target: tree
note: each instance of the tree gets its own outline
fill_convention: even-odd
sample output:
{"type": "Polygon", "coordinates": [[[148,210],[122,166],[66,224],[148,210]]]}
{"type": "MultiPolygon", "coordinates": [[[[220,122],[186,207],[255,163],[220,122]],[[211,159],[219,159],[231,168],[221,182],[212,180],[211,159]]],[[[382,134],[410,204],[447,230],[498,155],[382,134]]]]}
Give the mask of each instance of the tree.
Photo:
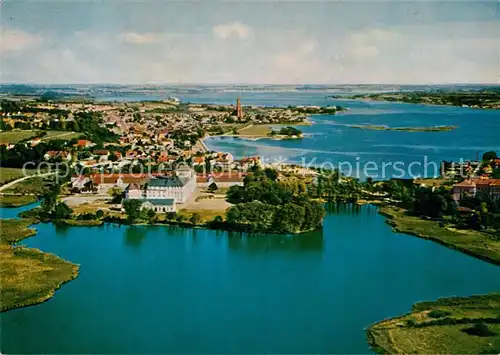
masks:
{"type": "Polygon", "coordinates": [[[52,213],[52,217],[56,219],[66,219],[70,218],[73,211],[66,203],[62,202],[56,204],[53,212],[52,213]]]}
{"type": "Polygon", "coordinates": [[[212,193],[214,193],[218,188],[217,184],[214,182],[212,182],[208,187],[208,191],[212,193]]]}
{"type": "Polygon", "coordinates": [[[147,212],[147,216],[150,221],[153,221],[156,217],[156,213],[153,209],[149,209],[147,212]]]}
{"type": "Polygon", "coordinates": [[[112,197],[112,199],[111,203],[117,204],[121,203],[121,202],[123,198],[123,193],[121,189],[117,187],[113,187],[108,190],[108,195],[112,197]]]}
{"type": "Polygon", "coordinates": [[[493,159],[497,159],[497,155],[495,151],[488,151],[483,154],[482,159],[484,161],[489,161],[493,159]]]}
{"type": "Polygon", "coordinates": [[[471,327],[463,330],[465,332],[470,335],[473,335],[482,337],[486,337],[491,336],[496,334],[490,330],[487,325],[482,322],[479,322],[474,324],[475,325],[471,327]]]}
{"type": "Polygon", "coordinates": [[[95,215],[97,219],[101,219],[104,215],[104,212],[100,209],[98,210],[97,210],[95,215]]]}
{"type": "Polygon", "coordinates": [[[265,168],[264,172],[265,174],[270,180],[275,181],[276,181],[278,177],[278,173],[275,169],[269,168],[265,168]]]}
{"type": "Polygon", "coordinates": [[[142,201],[141,201],[137,199],[129,199],[124,201],[123,205],[126,213],[130,221],[134,221],[139,218],[140,218],[140,212],[142,204],[142,201]]]}
{"type": "Polygon", "coordinates": [[[190,222],[194,225],[196,225],[200,223],[201,221],[201,217],[199,213],[196,212],[192,214],[190,218],[190,222]]]}

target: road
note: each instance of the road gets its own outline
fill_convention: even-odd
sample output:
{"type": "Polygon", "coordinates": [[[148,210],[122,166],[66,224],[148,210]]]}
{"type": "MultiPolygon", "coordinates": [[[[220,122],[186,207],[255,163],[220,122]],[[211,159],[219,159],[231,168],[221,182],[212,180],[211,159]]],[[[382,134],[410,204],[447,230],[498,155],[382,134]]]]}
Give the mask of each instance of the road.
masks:
{"type": "Polygon", "coordinates": [[[49,176],[55,174],[55,172],[49,172],[49,173],[30,175],[17,179],[1,186],[0,187],[0,191],[6,190],[7,189],[22,181],[35,177],[44,177],[49,176]]]}
{"type": "Polygon", "coordinates": [[[77,132],[64,132],[66,133],[61,133],[56,135],[41,137],[41,139],[42,141],[51,139],[60,139],[62,137],[75,134],[77,132]]]}

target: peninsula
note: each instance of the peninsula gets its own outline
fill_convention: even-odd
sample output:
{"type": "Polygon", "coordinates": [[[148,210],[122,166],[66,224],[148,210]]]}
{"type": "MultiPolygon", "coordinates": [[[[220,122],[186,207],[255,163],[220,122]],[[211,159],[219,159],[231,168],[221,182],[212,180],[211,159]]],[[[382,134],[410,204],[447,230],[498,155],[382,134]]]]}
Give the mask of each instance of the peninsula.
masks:
{"type": "Polygon", "coordinates": [[[379,353],[394,354],[428,354],[432,353],[463,354],[498,354],[500,350],[500,292],[479,296],[443,298],[430,302],[419,302],[414,305],[411,312],[405,315],[385,320],[372,325],[367,330],[368,341],[373,350],[379,353]]]}
{"type": "Polygon", "coordinates": [[[500,89],[496,87],[477,90],[448,90],[418,91],[408,91],[388,92],[369,94],[351,95],[346,97],[336,96],[331,96],[332,98],[345,99],[361,99],[381,101],[398,102],[435,105],[442,105],[489,109],[500,109],[500,89]]]}
{"type": "Polygon", "coordinates": [[[64,283],[77,277],[79,267],[56,256],[39,250],[14,245],[18,242],[36,234],[35,230],[27,227],[35,221],[28,219],[0,219],[0,265],[1,301],[0,312],[15,308],[32,305],[46,301],[53,296],[55,291],[64,283]]]}

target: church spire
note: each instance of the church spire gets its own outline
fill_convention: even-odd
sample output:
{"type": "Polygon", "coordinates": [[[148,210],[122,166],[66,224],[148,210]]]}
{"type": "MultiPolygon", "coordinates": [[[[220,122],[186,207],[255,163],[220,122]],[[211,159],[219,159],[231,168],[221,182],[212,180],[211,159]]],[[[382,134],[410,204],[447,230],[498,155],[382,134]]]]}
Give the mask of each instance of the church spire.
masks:
{"type": "Polygon", "coordinates": [[[242,119],[243,117],[243,112],[241,102],[241,100],[239,96],[237,97],[236,108],[236,114],[238,119],[242,119]]]}

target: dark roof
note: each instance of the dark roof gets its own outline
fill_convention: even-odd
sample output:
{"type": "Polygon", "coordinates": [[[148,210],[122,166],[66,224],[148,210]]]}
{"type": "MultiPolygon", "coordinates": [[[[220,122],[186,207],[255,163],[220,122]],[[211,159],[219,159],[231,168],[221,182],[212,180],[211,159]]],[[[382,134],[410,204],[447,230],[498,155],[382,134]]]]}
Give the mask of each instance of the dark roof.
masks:
{"type": "Polygon", "coordinates": [[[153,179],[149,180],[148,186],[159,187],[183,187],[186,183],[186,181],[184,181],[175,175],[174,177],[160,177],[153,179]]]}

